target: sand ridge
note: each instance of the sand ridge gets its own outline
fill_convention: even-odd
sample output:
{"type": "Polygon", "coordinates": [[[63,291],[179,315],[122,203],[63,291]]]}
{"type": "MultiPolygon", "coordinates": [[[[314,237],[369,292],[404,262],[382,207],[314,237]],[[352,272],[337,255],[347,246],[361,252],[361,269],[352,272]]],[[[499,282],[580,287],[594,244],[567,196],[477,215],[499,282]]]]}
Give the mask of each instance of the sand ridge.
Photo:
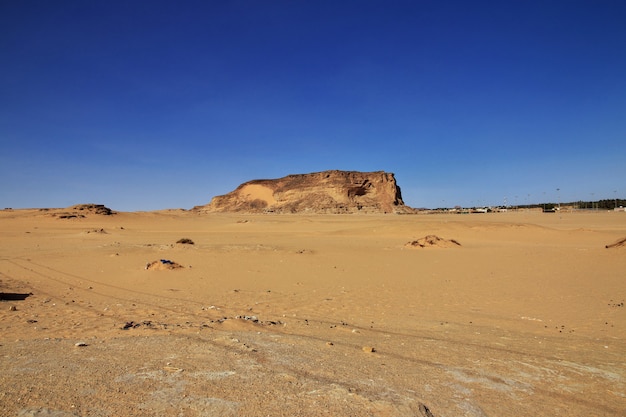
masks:
{"type": "Polygon", "coordinates": [[[557,216],[528,212],[467,215],[383,216],[201,214],[178,210],[62,218],[40,210],[0,210],[0,347],[3,373],[1,411],[8,415],[312,415],[326,409],[331,415],[418,416],[528,416],[540,414],[560,416],[621,415],[626,406],[626,369],[622,360],[626,349],[626,291],[622,280],[626,262],[620,247],[605,248],[626,235],[626,226],[620,213],[568,213],[557,216]],[[463,243],[454,250],[406,250],[405,244],[430,235],[463,243]],[[144,268],[149,262],[173,261],[186,268],[155,271],[144,268]],[[176,243],[185,237],[194,244],[176,243]]]}

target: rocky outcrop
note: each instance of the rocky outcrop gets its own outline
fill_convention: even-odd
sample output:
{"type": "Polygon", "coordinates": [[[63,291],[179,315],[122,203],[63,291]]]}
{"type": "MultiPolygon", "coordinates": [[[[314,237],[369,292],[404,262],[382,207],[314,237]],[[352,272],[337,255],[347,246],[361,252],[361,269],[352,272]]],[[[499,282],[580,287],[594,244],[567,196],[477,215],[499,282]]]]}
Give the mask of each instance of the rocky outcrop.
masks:
{"type": "Polygon", "coordinates": [[[109,208],[101,204],[80,204],[72,206],[68,208],[75,211],[80,211],[85,213],[103,215],[111,215],[116,213],[109,208]]]}
{"type": "Polygon", "coordinates": [[[99,204],[79,204],[63,209],[43,209],[41,210],[49,211],[51,216],[57,217],[62,219],[83,218],[93,214],[98,215],[113,215],[117,213],[106,206],[99,204]]]}
{"type": "Polygon", "coordinates": [[[283,213],[324,213],[333,214],[356,213],[412,213],[413,209],[403,204],[400,188],[396,182],[394,174],[381,171],[375,172],[365,172],[332,170],[314,173],[291,175],[277,179],[253,180],[240,185],[237,189],[225,195],[214,197],[208,205],[195,207],[194,211],[208,212],[283,213]]]}

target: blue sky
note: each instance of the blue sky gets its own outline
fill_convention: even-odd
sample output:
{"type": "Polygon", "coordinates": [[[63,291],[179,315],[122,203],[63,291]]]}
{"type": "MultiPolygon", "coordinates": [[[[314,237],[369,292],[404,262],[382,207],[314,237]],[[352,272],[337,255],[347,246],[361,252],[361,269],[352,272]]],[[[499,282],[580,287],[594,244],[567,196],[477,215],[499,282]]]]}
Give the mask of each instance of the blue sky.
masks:
{"type": "Polygon", "coordinates": [[[0,207],[62,207],[92,201],[125,211],[186,207],[208,203],[213,196],[227,193],[244,181],[332,169],[394,172],[407,204],[414,207],[464,206],[552,201],[566,201],[626,197],[626,4],[622,1],[175,1],[13,1],[0,2],[0,207]]]}

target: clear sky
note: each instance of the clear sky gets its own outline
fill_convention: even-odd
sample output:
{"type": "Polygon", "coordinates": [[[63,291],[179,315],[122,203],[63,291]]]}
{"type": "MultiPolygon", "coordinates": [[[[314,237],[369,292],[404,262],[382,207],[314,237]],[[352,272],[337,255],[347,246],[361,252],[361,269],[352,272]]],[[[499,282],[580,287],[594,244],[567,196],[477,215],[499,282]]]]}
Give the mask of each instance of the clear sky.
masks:
{"type": "Polygon", "coordinates": [[[208,203],[213,196],[227,193],[244,181],[331,169],[394,172],[406,203],[412,207],[469,206],[542,202],[626,198],[626,1],[613,1],[418,1],[317,0],[305,1],[86,1],[4,0],[0,2],[0,207],[61,207],[93,201],[121,211],[185,208],[208,203]]]}

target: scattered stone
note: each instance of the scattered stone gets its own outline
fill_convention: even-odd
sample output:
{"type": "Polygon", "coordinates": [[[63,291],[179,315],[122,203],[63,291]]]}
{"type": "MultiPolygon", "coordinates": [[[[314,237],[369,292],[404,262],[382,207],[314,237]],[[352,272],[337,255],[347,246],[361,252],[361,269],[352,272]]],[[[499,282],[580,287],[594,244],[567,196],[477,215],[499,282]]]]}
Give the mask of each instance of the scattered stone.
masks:
{"type": "Polygon", "coordinates": [[[188,238],[181,238],[175,243],[180,244],[185,244],[194,245],[194,241],[188,238]]]}
{"type": "Polygon", "coordinates": [[[369,346],[365,346],[361,349],[365,352],[368,353],[372,353],[376,352],[376,349],[373,347],[369,346]]]}
{"type": "Polygon", "coordinates": [[[329,346],[334,346],[334,343],[329,341],[330,342],[326,342],[326,345],[329,346]]]}
{"type": "Polygon", "coordinates": [[[138,323],[136,323],[132,321],[128,322],[126,322],[124,326],[120,329],[125,330],[127,330],[133,328],[139,327],[141,325],[138,323]]]}
{"type": "Polygon", "coordinates": [[[76,344],[75,342],[75,347],[84,347],[88,346],[88,344],[84,342],[77,342],[76,344]]]}
{"type": "Polygon", "coordinates": [[[249,315],[242,316],[239,315],[235,316],[235,319],[240,319],[248,321],[251,321],[255,323],[258,323],[259,321],[257,317],[258,316],[247,316],[249,315]]]}
{"type": "Polygon", "coordinates": [[[16,306],[13,305],[9,307],[9,311],[17,311],[17,310],[16,306]]]}

